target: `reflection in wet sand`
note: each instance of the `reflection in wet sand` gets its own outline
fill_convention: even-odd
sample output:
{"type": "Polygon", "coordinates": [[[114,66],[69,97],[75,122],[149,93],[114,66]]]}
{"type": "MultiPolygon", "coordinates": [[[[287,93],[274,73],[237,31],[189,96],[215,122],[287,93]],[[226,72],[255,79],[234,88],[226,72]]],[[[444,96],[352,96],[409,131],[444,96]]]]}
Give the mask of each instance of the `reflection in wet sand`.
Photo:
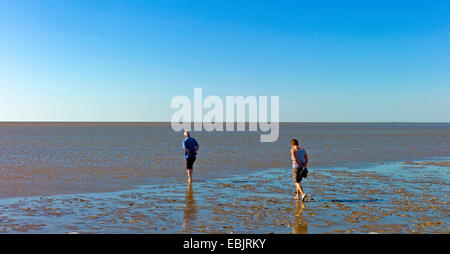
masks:
{"type": "MultiPolygon", "coordinates": [[[[182,182],[142,186],[138,188],[119,192],[79,194],[0,199],[0,233],[67,233],[71,232],[86,233],[256,233],[444,233],[450,233],[449,207],[450,177],[448,167],[429,165],[422,167],[406,166],[401,162],[379,165],[372,168],[336,168],[311,170],[311,175],[304,184],[312,197],[304,202],[295,202],[292,198],[292,182],[289,170],[277,168],[205,181],[195,181],[195,195],[192,186],[187,186],[182,182]]],[[[450,157],[441,163],[450,162],[450,157]]]]}
{"type": "Polygon", "coordinates": [[[296,234],[305,234],[307,233],[308,225],[307,220],[304,218],[303,213],[304,210],[306,206],[304,201],[301,201],[297,200],[296,203],[296,212],[294,217],[293,226],[293,233],[296,234]]]}
{"type": "Polygon", "coordinates": [[[193,228],[193,222],[195,222],[197,218],[198,211],[195,200],[193,194],[192,183],[188,183],[188,188],[186,192],[184,203],[183,226],[183,229],[187,231],[191,231],[193,228]]]}

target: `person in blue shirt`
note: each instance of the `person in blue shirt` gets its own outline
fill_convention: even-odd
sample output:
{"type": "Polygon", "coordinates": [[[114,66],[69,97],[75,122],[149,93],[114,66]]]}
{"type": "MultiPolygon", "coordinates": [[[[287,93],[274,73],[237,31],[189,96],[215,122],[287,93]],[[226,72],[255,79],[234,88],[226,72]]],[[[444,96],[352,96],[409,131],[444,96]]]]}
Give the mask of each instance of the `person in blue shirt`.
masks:
{"type": "Polygon", "coordinates": [[[188,182],[192,182],[193,167],[194,161],[195,163],[197,153],[200,147],[198,143],[195,139],[190,137],[190,131],[184,132],[183,148],[185,149],[185,153],[186,167],[188,175],[188,182]]]}
{"type": "Polygon", "coordinates": [[[299,195],[301,195],[301,201],[304,201],[307,196],[304,192],[300,182],[301,182],[302,179],[307,177],[308,169],[307,171],[308,160],[308,156],[304,148],[300,147],[299,144],[298,140],[292,138],[291,143],[291,157],[293,165],[293,176],[294,182],[296,186],[296,194],[295,199],[299,199],[299,195]]]}

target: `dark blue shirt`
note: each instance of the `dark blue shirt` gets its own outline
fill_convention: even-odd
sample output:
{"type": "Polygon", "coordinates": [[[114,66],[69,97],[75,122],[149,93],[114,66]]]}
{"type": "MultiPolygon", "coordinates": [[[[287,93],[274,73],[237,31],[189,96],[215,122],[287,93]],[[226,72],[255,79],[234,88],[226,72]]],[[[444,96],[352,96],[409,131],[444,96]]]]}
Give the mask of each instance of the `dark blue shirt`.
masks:
{"type": "MultiPolygon", "coordinates": [[[[188,151],[194,152],[197,145],[198,145],[197,141],[194,138],[188,137],[183,140],[183,148],[186,149],[186,148],[190,150],[188,151]]],[[[187,151],[185,151],[185,156],[186,158],[190,157],[187,151]]]]}

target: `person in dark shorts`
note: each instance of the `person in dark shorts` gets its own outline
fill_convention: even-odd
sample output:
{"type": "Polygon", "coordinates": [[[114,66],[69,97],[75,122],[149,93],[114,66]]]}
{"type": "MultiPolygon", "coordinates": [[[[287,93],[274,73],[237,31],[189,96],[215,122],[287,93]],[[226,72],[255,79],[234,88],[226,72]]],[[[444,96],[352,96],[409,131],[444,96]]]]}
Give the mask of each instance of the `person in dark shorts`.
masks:
{"type": "Polygon", "coordinates": [[[195,139],[190,137],[190,132],[186,131],[184,133],[183,148],[185,149],[185,153],[186,167],[188,175],[188,182],[192,182],[193,167],[194,161],[195,163],[197,153],[200,147],[198,143],[195,139]]]}
{"type": "Polygon", "coordinates": [[[299,144],[298,140],[292,138],[291,143],[291,157],[293,165],[293,179],[296,186],[296,194],[295,199],[299,199],[300,194],[301,195],[301,199],[303,202],[307,196],[304,192],[300,183],[302,179],[307,177],[307,172],[308,156],[304,148],[300,147],[299,144]]]}

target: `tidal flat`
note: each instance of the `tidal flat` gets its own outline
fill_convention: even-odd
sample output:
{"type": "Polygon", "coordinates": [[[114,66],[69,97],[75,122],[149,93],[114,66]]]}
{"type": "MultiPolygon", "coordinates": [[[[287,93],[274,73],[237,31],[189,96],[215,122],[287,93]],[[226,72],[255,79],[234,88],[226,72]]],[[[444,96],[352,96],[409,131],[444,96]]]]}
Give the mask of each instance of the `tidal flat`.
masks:
{"type": "Polygon", "coordinates": [[[439,160],[391,162],[359,168],[325,168],[311,169],[307,178],[302,181],[305,191],[309,196],[305,202],[294,200],[294,188],[290,168],[276,168],[212,179],[199,180],[189,184],[182,180],[170,181],[163,184],[146,185],[123,191],[45,196],[4,198],[0,200],[0,233],[201,233],[275,233],[279,234],[300,233],[450,233],[449,200],[450,188],[449,183],[450,175],[449,158],[439,160]]]}

